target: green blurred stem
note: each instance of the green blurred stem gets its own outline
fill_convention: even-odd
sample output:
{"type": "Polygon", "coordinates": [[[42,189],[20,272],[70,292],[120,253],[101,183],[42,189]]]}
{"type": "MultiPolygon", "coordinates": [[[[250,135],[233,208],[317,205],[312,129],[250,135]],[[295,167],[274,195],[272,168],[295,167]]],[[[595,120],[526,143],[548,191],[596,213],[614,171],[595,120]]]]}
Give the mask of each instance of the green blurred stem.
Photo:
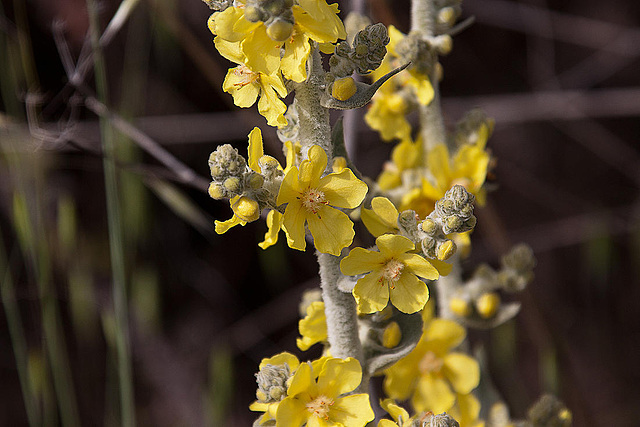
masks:
{"type": "Polygon", "coordinates": [[[0,233],[0,293],[8,325],[12,346],[14,353],[23,398],[29,425],[33,427],[41,425],[39,409],[35,395],[28,378],[27,363],[27,348],[24,330],[15,296],[15,291],[12,277],[9,265],[9,261],[4,251],[4,244],[2,235],[0,233]]]}
{"type": "MultiPolygon", "coordinates": [[[[433,100],[427,106],[419,105],[420,133],[422,137],[423,151],[426,161],[427,154],[432,147],[437,144],[446,142],[446,138],[444,122],[441,109],[440,98],[439,84],[437,72],[437,56],[429,78],[433,87],[434,93],[433,100]]],[[[413,0],[411,11],[411,31],[420,33],[422,39],[429,39],[435,35],[435,26],[437,10],[435,4],[435,0],[413,0]]]]}
{"type": "MultiPolygon", "coordinates": [[[[105,181],[109,235],[112,274],[113,278],[113,291],[114,313],[116,321],[116,348],[118,363],[118,371],[121,409],[121,425],[127,427],[135,426],[135,410],[129,328],[126,288],[126,278],[122,236],[121,213],[118,195],[117,172],[115,163],[114,130],[109,122],[104,117],[100,117],[100,124],[101,136],[104,154],[103,162],[105,181]]],[[[105,64],[100,44],[100,37],[98,12],[95,0],[87,0],[87,7],[90,24],[90,33],[94,59],[96,88],[98,100],[103,103],[107,103],[106,99],[108,94],[105,64]]]]}

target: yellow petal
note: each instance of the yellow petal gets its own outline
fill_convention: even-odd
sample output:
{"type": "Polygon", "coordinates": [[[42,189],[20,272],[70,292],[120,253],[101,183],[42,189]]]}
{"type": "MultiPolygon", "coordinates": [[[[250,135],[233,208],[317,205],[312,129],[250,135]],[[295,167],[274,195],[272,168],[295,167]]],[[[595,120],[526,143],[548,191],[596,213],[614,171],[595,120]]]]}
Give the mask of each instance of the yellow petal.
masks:
{"type": "Polygon", "coordinates": [[[381,311],[388,304],[389,298],[389,289],[387,285],[379,280],[381,276],[381,270],[377,270],[358,280],[352,292],[357,302],[359,311],[366,314],[381,311]]]}
{"type": "Polygon", "coordinates": [[[277,204],[280,205],[286,203],[295,202],[299,198],[301,191],[298,181],[297,177],[299,173],[298,169],[295,167],[291,167],[286,174],[281,184],[278,195],[277,200],[277,204]]]}
{"type": "Polygon", "coordinates": [[[239,41],[233,42],[224,39],[218,36],[214,40],[215,47],[222,56],[238,64],[242,64],[244,61],[244,55],[242,52],[239,41]]]}
{"type": "Polygon", "coordinates": [[[262,135],[260,128],[254,127],[249,134],[248,139],[249,143],[248,148],[248,164],[251,169],[259,174],[261,172],[258,161],[264,154],[262,135]]]}
{"type": "Polygon", "coordinates": [[[305,214],[305,210],[299,202],[295,201],[289,203],[286,208],[284,216],[283,225],[282,225],[287,237],[287,242],[290,248],[304,251],[306,247],[305,232],[305,228],[304,226],[306,218],[305,214]]]}
{"type": "Polygon", "coordinates": [[[247,223],[243,221],[234,214],[233,217],[226,221],[215,221],[215,230],[217,234],[223,234],[231,228],[237,225],[242,225],[243,227],[247,223]]]}
{"type": "Polygon", "coordinates": [[[448,411],[455,404],[455,396],[446,381],[432,374],[426,374],[420,378],[414,395],[411,401],[416,412],[431,411],[437,414],[448,411]]]}
{"type": "Polygon", "coordinates": [[[213,33],[228,41],[232,41],[233,42],[242,40],[246,34],[243,30],[247,28],[244,23],[250,24],[244,17],[244,12],[242,9],[234,7],[230,7],[222,12],[214,13],[209,20],[209,27],[212,32],[213,33]],[[240,21],[244,21],[245,22],[239,25],[236,24],[240,21]],[[233,28],[237,26],[240,31],[237,31],[233,28]]]}
{"type": "Polygon", "coordinates": [[[399,260],[405,264],[414,274],[428,280],[436,280],[439,276],[438,272],[434,266],[428,261],[424,258],[416,254],[404,254],[399,257],[399,260]]]}
{"type": "Polygon", "coordinates": [[[278,235],[281,229],[284,217],[281,213],[275,210],[271,210],[268,214],[266,219],[268,230],[265,234],[264,241],[259,243],[258,246],[264,249],[276,244],[278,239],[278,235]]]}
{"type": "Polygon", "coordinates": [[[327,340],[327,331],[326,318],[324,310],[324,303],[321,301],[314,301],[307,308],[305,317],[299,321],[298,328],[302,338],[297,340],[297,346],[304,351],[308,350],[313,344],[327,340]]]}
{"type": "Polygon", "coordinates": [[[338,10],[336,4],[328,5],[325,1],[304,0],[299,1],[300,7],[294,6],[292,10],[296,24],[307,35],[314,40],[320,43],[334,43],[339,39],[346,39],[346,32],[343,23],[337,15],[338,10]]]}
{"type": "Polygon", "coordinates": [[[282,98],[286,97],[288,93],[283,81],[279,73],[272,75],[260,74],[260,82],[263,87],[270,87],[282,98]]]}
{"type": "Polygon", "coordinates": [[[346,168],[339,173],[331,173],[319,180],[318,189],[323,192],[327,201],[332,206],[343,208],[353,209],[360,205],[367,193],[368,189],[367,185],[356,177],[350,169],[346,168]]]}
{"type": "Polygon", "coordinates": [[[269,358],[263,358],[258,368],[261,369],[268,364],[275,365],[281,365],[285,364],[289,366],[291,372],[293,372],[297,369],[300,364],[298,358],[294,355],[288,352],[283,352],[269,358]]]}
{"type": "Polygon", "coordinates": [[[398,427],[398,425],[396,422],[386,419],[382,419],[380,420],[379,421],[377,427],[398,427]]]}
{"type": "Polygon", "coordinates": [[[434,95],[434,91],[433,87],[430,82],[428,76],[424,75],[419,75],[419,78],[414,78],[410,80],[411,84],[415,89],[418,101],[422,105],[428,105],[433,99],[434,95]]]}
{"type": "Polygon", "coordinates": [[[306,422],[310,415],[305,405],[307,403],[299,399],[288,397],[281,401],[277,408],[276,419],[277,426],[298,427],[302,426],[306,422]]]}
{"type": "Polygon", "coordinates": [[[343,274],[350,276],[366,273],[382,267],[386,260],[385,256],[378,252],[365,249],[360,247],[355,247],[340,263],[340,267],[343,274]]]}
{"type": "Polygon", "coordinates": [[[298,367],[290,381],[287,391],[288,396],[295,396],[308,390],[312,386],[314,382],[313,373],[311,367],[308,363],[301,363],[298,367]]]}
{"type": "Polygon", "coordinates": [[[437,141],[437,144],[428,152],[427,162],[429,170],[434,177],[439,188],[445,191],[449,189],[449,185],[451,181],[451,176],[449,164],[449,153],[447,147],[444,143],[437,141]]]}
{"type": "Polygon", "coordinates": [[[479,365],[477,361],[468,355],[461,353],[450,353],[444,357],[443,373],[452,386],[457,393],[466,394],[471,392],[479,384],[480,374],[479,365]]]}
{"type": "Polygon", "coordinates": [[[271,126],[282,127],[287,125],[287,121],[284,115],[287,108],[283,101],[278,96],[272,86],[261,83],[261,87],[262,89],[260,98],[258,102],[258,112],[267,119],[267,123],[271,126]]]}
{"type": "Polygon", "coordinates": [[[393,399],[385,399],[380,402],[380,406],[391,415],[393,419],[399,422],[401,417],[404,424],[409,418],[409,414],[406,410],[395,403],[393,399]]]}
{"type": "Polygon", "coordinates": [[[363,426],[374,419],[375,416],[370,403],[369,394],[358,394],[350,395],[337,399],[331,409],[329,415],[331,421],[339,424],[332,424],[330,425],[353,426],[363,426]]]}
{"type": "Polygon", "coordinates": [[[376,245],[382,254],[389,258],[394,257],[415,249],[414,243],[409,239],[403,236],[398,235],[386,234],[376,238],[376,245]]]}
{"type": "Polygon", "coordinates": [[[456,420],[458,420],[461,426],[477,426],[479,416],[481,407],[480,403],[476,397],[473,394],[457,395],[457,408],[460,414],[456,414],[456,420]]]}
{"type": "Polygon", "coordinates": [[[285,51],[280,64],[281,69],[284,76],[289,79],[299,83],[304,82],[307,77],[306,69],[307,59],[309,56],[311,49],[308,37],[303,34],[295,34],[290,40],[285,43],[285,51]]]}
{"type": "Polygon", "coordinates": [[[429,298],[429,292],[426,284],[417,278],[414,274],[403,272],[396,284],[390,291],[390,299],[392,304],[400,311],[409,314],[415,313],[423,308],[429,298]]]}
{"type": "Polygon", "coordinates": [[[324,150],[319,145],[313,145],[308,151],[308,159],[302,162],[300,166],[300,172],[298,176],[298,180],[301,188],[317,188],[321,177],[327,165],[327,156],[324,150]]]}
{"type": "Polygon", "coordinates": [[[402,141],[393,149],[391,159],[400,171],[415,168],[420,166],[422,155],[422,144],[414,142],[408,139],[402,141]]]}
{"type": "Polygon", "coordinates": [[[390,200],[384,197],[374,197],[371,202],[372,210],[364,209],[362,211],[361,219],[369,231],[376,237],[386,233],[396,233],[398,229],[397,225],[398,211],[390,200]]]}
{"type": "Polygon", "coordinates": [[[341,250],[351,244],[355,235],[353,224],[349,217],[343,212],[328,206],[322,205],[315,214],[308,215],[307,220],[309,229],[314,239],[314,244],[317,250],[323,253],[331,254],[336,256],[340,255],[341,250]]]}
{"type": "Polygon", "coordinates": [[[438,272],[441,276],[445,276],[449,274],[453,268],[452,264],[447,263],[443,261],[435,260],[430,260],[430,263],[436,268],[438,272]]]}
{"type": "Polygon", "coordinates": [[[362,370],[360,364],[357,359],[350,357],[345,359],[331,358],[324,364],[318,378],[318,390],[321,394],[331,398],[353,391],[359,386],[362,378],[362,370]]]}
{"type": "Polygon", "coordinates": [[[440,357],[444,356],[451,349],[460,344],[464,339],[466,335],[465,328],[453,321],[444,319],[436,318],[429,323],[425,331],[425,337],[428,342],[429,349],[440,357]]]}
{"type": "Polygon", "coordinates": [[[260,72],[264,74],[271,75],[276,73],[280,66],[280,50],[282,43],[273,41],[267,34],[265,25],[261,25],[251,32],[247,36],[242,42],[241,47],[246,59],[246,65],[256,72],[260,72]]]}

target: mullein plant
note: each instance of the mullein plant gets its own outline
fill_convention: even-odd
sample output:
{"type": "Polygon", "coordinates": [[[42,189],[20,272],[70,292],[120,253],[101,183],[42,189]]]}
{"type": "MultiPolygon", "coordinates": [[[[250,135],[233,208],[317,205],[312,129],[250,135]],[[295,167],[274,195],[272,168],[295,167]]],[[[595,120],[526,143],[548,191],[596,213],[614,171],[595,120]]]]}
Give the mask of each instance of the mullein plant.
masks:
{"type": "Polygon", "coordinates": [[[268,230],[259,246],[264,250],[275,244],[283,231],[288,247],[302,251],[313,245],[319,265],[320,290],[307,293],[301,306],[298,347],[304,351],[319,343],[325,348],[321,359],[303,362],[287,351],[264,359],[258,368],[256,399],[249,408],[259,413],[255,426],[373,426],[375,406],[389,413],[377,426],[449,426],[570,425],[570,412],[550,396],[537,404],[528,420],[512,421],[504,403],[477,394],[482,372],[479,362],[469,353],[468,328],[492,328],[517,315],[519,303],[502,303],[501,294],[520,291],[532,280],[535,260],[530,249],[522,245],[505,255],[498,270],[484,264],[464,281],[460,261],[471,250],[470,235],[475,226],[474,203],[485,203],[485,181],[492,163],[486,145],[494,123],[477,110],[469,113],[448,133],[440,110],[438,83],[443,74],[438,58],[451,51],[461,0],[413,0],[411,32],[404,34],[394,27],[367,23],[365,17],[352,18],[346,30],[337,5],[320,0],[204,0],[214,11],[208,22],[218,52],[238,65],[228,71],[222,87],[240,108],[256,107],[269,126],[277,127],[287,164],[283,165],[264,152],[261,130],[255,127],[248,136],[248,159],[230,145],[219,146],[208,158],[212,179],[208,192],[213,199],[229,201],[232,218],[215,222],[216,233],[225,233],[233,227],[265,218],[268,230]],[[365,120],[386,141],[398,142],[377,180],[362,177],[347,158],[340,122],[331,127],[328,111],[359,108],[369,104],[365,120]],[[352,247],[355,237],[354,220],[361,220],[376,241],[373,247],[352,247]],[[385,399],[373,403],[368,387],[371,376],[381,376],[385,399]],[[413,130],[407,115],[417,114],[420,126],[413,130]],[[354,78],[354,74],[370,77],[370,84],[354,78]]]}

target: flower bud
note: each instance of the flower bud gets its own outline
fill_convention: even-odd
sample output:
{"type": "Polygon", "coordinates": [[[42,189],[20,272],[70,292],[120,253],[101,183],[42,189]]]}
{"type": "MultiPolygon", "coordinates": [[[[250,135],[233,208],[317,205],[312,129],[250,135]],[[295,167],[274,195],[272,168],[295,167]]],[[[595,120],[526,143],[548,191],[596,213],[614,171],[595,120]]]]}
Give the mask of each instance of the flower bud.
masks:
{"type": "Polygon", "coordinates": [[[287,382],[291,375],[288,364],[276,365],[266,364],[256,375],[256,379],[258,386],[258,390],[256,394],[259,401],[266,402],[277,402],[281,400],[286,396],[287,382]]]}
{"type": "Polygon", "coordinates": [[[443,7],[438,13],[437,19],[439,23],[447,25],[451,27],[455,24],[456,14],[454,8],[450,7],[443,7]]]}
{"type": "Polygon", "coordinates": [[[264,21],[267,17],[264,11],[257,7],[249,5],[247,5],[244,10],[244,16],[248,21],[253,22],[264,21]]]}
{"type": "Polygon", "coordinates": [[[340,156],[336,156],[333,160],[332,169],[334,173],[339,173],[347,167],[347,161],[345,157],[340,156]]]}
{"type": "Polygon", "coordinates": [[[254,221],[258,219],[260,215],[259,203],[245,196],[242,196],[231,206],[233,211],[237,217],[243,221],[250,222],[254,221]]]}
{"type": "Polygon", "coordinates": [[[466,317],[470,315],[472,311],[471,304],[466,299],[459,297],[455,297],[450,300],[449,305],[450,310],[455,314],[460,317],[466,317]]]}
{"type": "Polygon", "coordinates": [[[226,190],[233,194],[238,194],[242,192],[242,185],[239,177],[230,177],[225,180],[223,185],[226,190]]]}
{"type": "Polygon", "coordinates": [[[435,47],[438,53],[442,55],[446,55],[450,53],[452,49],[453,45],[453,41],[450,35],[440,35],[435,38],[435,47]]]}
{"type": "Polygon", "coordinates": [[[291,36],[293,29],[293,23],[287,21],[281,18],[277,18],[267,27],[267,34],[272,40],[277,41],[283,41],[287,40],[291,36]]]}
{"type": "Polygon", "coordinates": [[[223,186],[214,182],[212,182],[209,187],[208,190],[209,195],[214,199],[218,200],[224,198],[226,193],[226,192],[223,186]]]}
{"type": "Polygon", "coordinates": [[[450,258],[457,251],[457,247],[453,241],[447,240],[438,246],[437,253],[437,260],[444,261],[450,258]]]}
{"type": "Polygon", "coordinates": [[[421,229],[426,233],[431,236],[435,235],[438,229],[438,226],[436,222],[429,218],[426,218],[421,224],[421,229]]]}
{"type": "Polygon", "coordinates": [[[397,346],[400,342],[402,337],[402,333],[398,323],[394,321],[392,322],[384,329],[382,339],[382,345],[386,348],[393,348],[397,346]]]}
{"type": "Polygon", "coordinates": [[[356,93],[357,89],[355,81],[352,77],[346,77],[344,78],[338,79],[333,83],[332,92],[332,96],[337,99],[341,101],[345,101],[350,98],[356,93]]]}
{"type": "Polygon", "coordinates": [[[252,173],[249,178],[248,180],[248,184],[251,189],[255,190],[261,188],[264,182],[264,177],[261,175],[256,173],[252,173]]]}
{"type": "Polygon", "coordinates": [[[492,292],[482,294],[475,302],[477,312],[482,318],[487,319],[491,318],[495,315],[500,305],[500,296],[496,293],[492,292]]]}

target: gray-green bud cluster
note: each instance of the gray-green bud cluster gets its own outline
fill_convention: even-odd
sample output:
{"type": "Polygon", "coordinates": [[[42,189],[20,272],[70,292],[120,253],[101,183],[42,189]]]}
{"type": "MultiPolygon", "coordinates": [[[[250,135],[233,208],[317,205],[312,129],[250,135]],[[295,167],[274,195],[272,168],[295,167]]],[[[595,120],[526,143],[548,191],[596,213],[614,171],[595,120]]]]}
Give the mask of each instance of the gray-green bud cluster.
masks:
{"type": "Polygon", "coordinates": [[[532,249],[528,246],[524,244],[520,244],[515,247],[507,254],[502,257],[501,262],[502,268],[497,278],[503,288],[508,291],[513,292],[521,291],[533,280],[534,276],[533,270],[536,264],[536,260],[532,249]]]}
{"type": "Polygon", "coordinates": [[[266,364],[256,375],[256,381],[258,385],[257,397],[259,402],[267,403],[278,402],[286,397],[287,385],[287,381],[292,376],[288,365],[284,364],[280,365],[276,365],[266,364]]]}
{"type": "Polygon", "coordinates": [[[291,35],[293,30],[294,20],[292,10],[293,0],[247,0],[244,12],[245,18],[251,22],[256,22],[260,21],[264,22],[267,28],[266,32],[270,38],[276,41],[283,41],[288,39],[291,35]]]}
{"type": "Polygon", "coordinates": [[[330,66],[330,72],[328,75],[328,80],[332,81],[336,79],[349,76],[354,72],[363,75],[379,67],[387,52],[386,46],[389,42],[389,38],[387,28],[381,23],[366,26],[356,34],[353,40],[353,46],[346,41],[339,43],[336,47],[335,53],[331,57],[329,62],[330,66]]]}
{"type": "Polygon", "coordinates": [[[203,0],[204,3],[211,9],[216,11],[220,11],[220,12],[225,10],[229,7],[233,6],[233,0],[203,0]]]}
{"type": "Polygon", "coordinates": [[[215,199],[231,198],[236,195],[242,194],[245,186],[245,177],[247,173],[247,164],[245,159],[229,143],[218,147],[215,151],[211,153],[208,161],[212,178],[212,182],[209,189],[209,194],[215,199]]]}
{"type": "Polygon", "coordinates": [[[476,218],[473,214],[473,204],[476,198],[461,185],[455,185],[445,193],[444,197],[436,202],[435,213],[442,219],[443,231],[445,234],[466,232],[474,228],[476,224],[476,218]]]}

